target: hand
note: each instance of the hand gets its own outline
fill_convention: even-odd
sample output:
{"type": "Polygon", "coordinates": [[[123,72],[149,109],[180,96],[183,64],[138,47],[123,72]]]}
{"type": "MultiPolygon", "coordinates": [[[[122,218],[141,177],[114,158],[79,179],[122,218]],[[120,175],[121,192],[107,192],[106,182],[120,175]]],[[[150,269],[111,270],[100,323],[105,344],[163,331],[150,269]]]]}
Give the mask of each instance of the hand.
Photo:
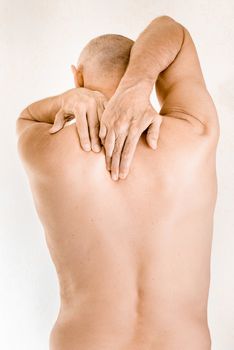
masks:
{"type": "Polygon", "coordinates": [[[62,129],[67,121],[69,121],[75,118],[76,120],[76,124],[81,146],[85,151],[90,151],[91,149],[95,152],[99,152],[101,150],[101,146],[99,136],[99,124],[101,116],[104,110],[104,105],[106,102],[106,98],[101,92],[89,90],[85,88],[74,88],[60,95],[60,108],[55,117],[53,127],[49,130],[51,134],[55,133],[62,129]]]}
{"type": "Polygon", "coordinates": [[[143,87],[140,84],[121,91],[117,90],[108,103],[101,119],[99,137],[100,137],[105,148],[107,169],[111,171],[112,179],[117,180],[119,176],[122,180],[127,177],[137,144],[142,133],[148,128],[146,139],[147,143],[152,149],[156,149],[160,126],[162,121],[162,116],[155,111],[149,100],[149,96],[145,96],[143,87]]]}

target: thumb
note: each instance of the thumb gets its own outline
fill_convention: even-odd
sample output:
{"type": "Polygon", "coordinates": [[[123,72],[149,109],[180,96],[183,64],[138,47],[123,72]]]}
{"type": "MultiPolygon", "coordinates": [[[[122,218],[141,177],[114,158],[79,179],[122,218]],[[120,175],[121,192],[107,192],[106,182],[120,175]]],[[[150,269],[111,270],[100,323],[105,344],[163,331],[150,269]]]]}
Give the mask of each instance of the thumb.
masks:
{"type": "Polygon", "coordinates": [[[157,147],[157,142],[158,142],[160,126],[162,122],[162,116],[158,114],[157,114],[154,120],[150,125],[148,128],[146,138],[146,140],[148,144],[151,148],[155,150],[157,147]]]}
{"type": "Polygon", "coordinates": [[[102,140],[103,139],[105,138],[107,133],[107,129],[103,122],[101,122],[100,127],[99,136],[102,140]]]}
{"type": "Polygon", "coordinates": [[[55,116],[54,123],[52,127],[52,128],[49,129],[49,132],[52,134],[57,132],[62,129],[64,125],[66,122],[65,118],[64,117],[64,113],[62,109],[60,109],[55,116]]]}

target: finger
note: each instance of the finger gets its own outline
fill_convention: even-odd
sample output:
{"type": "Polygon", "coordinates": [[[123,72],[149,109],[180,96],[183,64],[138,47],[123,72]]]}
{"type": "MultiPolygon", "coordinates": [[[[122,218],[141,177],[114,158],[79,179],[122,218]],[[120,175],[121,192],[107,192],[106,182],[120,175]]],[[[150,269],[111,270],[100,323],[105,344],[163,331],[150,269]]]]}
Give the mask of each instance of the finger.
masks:
{"type": "Polygon", "coordinates": [[[127,176],[129,172],[130,167],[136,148],[138,142],[142,132],[141,133],[139,129],[135,130],[135,126],[134,129],[130,130],[130,131],[125,142],[125,143],[121,156],[119,171],[119,177],[124,180],[127,176]]]}
{"type": "Polygon", "coordinates": [[[102,141],[103,145],[104,144],[106,135],[107,133],[107,129],[104,123],[101,121],[100,126],[99,136],[102,141]]]}
{"type": "Polygon", "coordinates": [[[122,134],[118,136],[115,142],[115,146],[112,157],[111,162],[111,175],[113,180],[118,180],[119,174],[119,167],[122,150],[127,136],[127,134],[122,134]]]}
{"type": "Polygon", "coordinates": [[[157,147],[157,142],[158,142],[160,126],[162,121],[162,117],[159,115],[158,114],[155,118],[154,122],[150,125],[147,131],[146,140],[148,144],[151,148],[155,150],[157,147]]]}
{"type": "Polygon", "coordinates": [[[107,170],[111,170],[111,159],[115,144],[115,132],[113,130],[109,130],[107,134],[104,145],[105,149],[106,165],[107,170]]]}
{"type": "Polygon", "coordinates": [[[100,144],[103,145],[104,145],[105,141],[104,138],[100,138],[100,128],[101,120],[104,110],[104,109],[103,105],[99,104],[98,105],[97,110],[99,125],[99,131],[98,135],[100,144]]]}
{"type": "Polygon", "coordinates": [[[75,66],[73,65],[71,65],[72,74],[73,74],[74,83],[76,87],[79,87],[79,84],[77,74],[77,70],[75,66]]]}
{"type": "MultiPolygon", "coordinates": [[[[104,106],[102,104],[98,104],[97,109],[99,124],[101,121],[101,120],[104,110],[104,106]]],[[[99,126],[100,128],[100,125],[99,126]]]]}
{"type": "Polygon", "coordinates": [[[91,141],[91,147],[94,152],[100,152],[101,148],[101,146],[99,136],[99,122],[98,118],[97,109],[95,108],[90,108],[90,109],[87,114],[88,121],[89,127],[89,133],[91,141]]]}
{"type": "Polygon", "coordinates": [[[79,138],[81,146],[82,147],[84,151],[90,151],[91,149],[90,141],[89,136],[88,125],[86,115],[86,111],[84,110],[82,111],[80,111],[78,115],[77,111],[75,114],[76,120],[76,124],[79,138]]]}
{"type": "Polygon", "coordinates": [[[52,134],[57,132],[63,128],[66,122],[65,118],[64,117],[64,111],[61,109],[60,109],[55,116],[54,122],[53,126],[49,129],[49,132],[52,134]]]}

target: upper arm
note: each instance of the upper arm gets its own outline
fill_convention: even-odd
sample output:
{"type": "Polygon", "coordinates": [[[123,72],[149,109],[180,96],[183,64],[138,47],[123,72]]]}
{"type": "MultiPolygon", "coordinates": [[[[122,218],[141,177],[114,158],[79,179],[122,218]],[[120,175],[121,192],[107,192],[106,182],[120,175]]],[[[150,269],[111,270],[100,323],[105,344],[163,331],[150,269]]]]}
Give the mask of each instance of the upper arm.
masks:
{"type": "Polygon", "coordinates": [[[50,134],[49,130],[52,124],[43,122],[38,122],[21,117],[17,121],[16,128],[18,139],[17,148],[21,159],[27,172],[30,177],[44,178],[58,177],[65,165],[70,162],[72,157],[75,155],[77,160],[82,152],[80,145],[77,132],[76,125],[75,123],[65,125],[65,127],[55,134],[50,134]]]}
{"type": "Polygon", "coordinates": [[[33,120],[27,110],[26,108],[17,120],[16,123],[16,133],[18,138],[17,143],[17,147],[19,155],[24,164],[26,168],[31,170],[36,169],[43,166],[43,163],[45,163],[45,159],[48,158],[50,152],[50,148],[49,146],[51,141],[50,138],[49,130],[51,127],[51,123],[39,122],[33,120]]]}
{"type": "Polygon", "coordinates": [[[156,89],[161,108],[160,114],[188,120],[199,129],[201,130],[201,133],[209,133],[218,134],[218,121],[216,109],[212,99],[206,87],[196,49],[190,34],[187,29],[183,27],[183,42],[180,50],[175,59],[166,70],[161,73],[156,83],[156,89]]]}

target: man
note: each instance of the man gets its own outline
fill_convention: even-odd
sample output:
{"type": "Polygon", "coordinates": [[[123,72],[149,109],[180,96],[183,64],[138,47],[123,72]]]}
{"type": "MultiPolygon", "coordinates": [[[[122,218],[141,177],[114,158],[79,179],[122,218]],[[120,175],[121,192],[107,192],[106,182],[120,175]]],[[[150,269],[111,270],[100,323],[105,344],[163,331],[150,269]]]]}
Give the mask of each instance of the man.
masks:
{"type": "Polygon", "coordinates": [[[195,48],[189,32],[181,25],[169,17],[163,16],[153,20],[133,45],[128,39],[118,36],[105,36],[91,41],[81,54],[78,67],[73,69],[77,88],[68,91],[63,94],[34,103],[23,111],[17,123],[19,151],[28,175],[37,211],[44,227],[47,243],[58,274],[61,300],[59,315],[50,337],[51,350],[92,350],[96,349],[141,350],[208,350],[212,346],[207,320],[207,309],[213,217],[216,198],[215,154],[219,131],[216,111],[205,85],[195,48]],[[160,115],[154,111],[149,101],[150,93],[155,83],[161,108],[160,115]],[[76,124],[64,126],[71,118],[76,118],[76,124]],[[116,181],[112,181],[105,167],[105,155],[107,168],[116,181]],[[156,150],[152,149],[157,141],[160,123],[160,133],[156,150]],[[98,133],[104,146],[99,153],[100,145],[98,133]],[[130,59],[126,70],[130,50],[130,59]]]}

